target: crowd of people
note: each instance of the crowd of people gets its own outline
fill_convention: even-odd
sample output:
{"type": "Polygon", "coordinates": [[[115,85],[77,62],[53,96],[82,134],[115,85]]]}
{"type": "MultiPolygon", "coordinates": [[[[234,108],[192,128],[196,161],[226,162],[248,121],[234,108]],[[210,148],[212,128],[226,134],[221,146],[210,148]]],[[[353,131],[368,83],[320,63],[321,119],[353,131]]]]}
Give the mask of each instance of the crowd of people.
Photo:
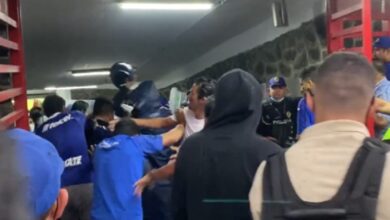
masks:
{"type": "MultiPolygon", "coordinates": [[[[203,79],[195,81],[188,93],[188,103],[169,116],[157,113],[145,118],[140,103],[115,103],[119,96],[112,100],[98,96],[94,101],[92,113],[87,116],[88,102],[76,101],[71,108],[66,108],[65,100],[57,95],[49,95],[44,100],[42,106],[33,108],[30,115],[34,122],[34,133],[18,129],[7,130],[1,137],[10,146],[15,146],[13,150],[5,153],[21,162],[11,168],[19,175],[10,175],[25,193],[13,193],[14,201],[24,200],[19,207],[20,211],[6,219],[75,220],[91,219],[96,220],[206,220],[229,219],[233,220],[312,219],[369,219],[390,220],[390,178],[389,147],[385,142],[390,139],[390,67],[390,38],[384,37],[375,42],[376,57],[371,63],[359,54],[344,52],[329,55],[320,66],[306,69],[301,74],[301,97],[289,97],[286,80],[280,76],[273,77],[268,81],[269,97],[264,102],[261,84],[249,73],[239,69],[232,70],[224,74],[216,81],[203,79]],[[376,136],[372,138],[366,125],[370,118],[376,122],[376,136]],[[116,112],[121,107],[121,118],[116,112]],[[131,108],[126,114],[129,104],[131,108]]],[[[137,88],[153,88],[147,83],[134,85],[134,77],[128,74],[124,81],[117,82],[121,97],[137,88]]],[[[127,68],[123,63],[114,68],[127,68]]]]}

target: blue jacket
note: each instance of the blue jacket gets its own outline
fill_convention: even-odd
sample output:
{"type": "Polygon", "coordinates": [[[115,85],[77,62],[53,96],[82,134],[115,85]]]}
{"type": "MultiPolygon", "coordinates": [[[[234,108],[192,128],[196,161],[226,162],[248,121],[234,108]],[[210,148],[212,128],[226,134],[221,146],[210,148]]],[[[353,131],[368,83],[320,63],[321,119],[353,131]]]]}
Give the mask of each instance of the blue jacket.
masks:
{"type": "Polygon", "coordinates": [[[297,135],[299,135],[307,128],[311,126],[315,123],[315,118],[314,114],[309,108],[307,105],[306,99],[304,98],[302,98],[299,102],[298,106],[297,125],[297,135]]]}

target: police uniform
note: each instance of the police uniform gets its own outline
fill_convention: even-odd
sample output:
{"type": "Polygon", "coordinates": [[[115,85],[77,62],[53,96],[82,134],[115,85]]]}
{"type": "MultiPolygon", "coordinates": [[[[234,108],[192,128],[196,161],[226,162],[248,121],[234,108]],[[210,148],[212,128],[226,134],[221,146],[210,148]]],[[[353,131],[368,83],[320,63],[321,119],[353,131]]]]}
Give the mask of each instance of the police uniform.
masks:
{"type": "MultiPolygon", "coordinates": [[[[278,144],[284,148],[288,148],[289,147],[296,142],[297,120],[297,111],[298,105],[300,98],[285,97],[282,101],[276,101],[271,98],[263,103],[262,110],[262,117],[259,125],[257,130],[259,134],[265,137],[272,137],[276,139],[278,144]]],[[[281,77],[275,77],[270,80],[270,87],[277,86],[285,87],[286,85],[285,80],[281,77]]]]}
{"type": "Polygon", "coordinates": [[[51,142],[56,148],[60,156],[64,161],[65,165],[65,169],[62,175],[61,184],[62,187],[67,187],[69,186],[90,183],[92,174],[92,166],[87,149],[88,147],[84,132],[86,121],[86,117],[81,112],[75,111],[68,113],[57,113],[52,116],[36,130],[36,134],[51,142]]]}

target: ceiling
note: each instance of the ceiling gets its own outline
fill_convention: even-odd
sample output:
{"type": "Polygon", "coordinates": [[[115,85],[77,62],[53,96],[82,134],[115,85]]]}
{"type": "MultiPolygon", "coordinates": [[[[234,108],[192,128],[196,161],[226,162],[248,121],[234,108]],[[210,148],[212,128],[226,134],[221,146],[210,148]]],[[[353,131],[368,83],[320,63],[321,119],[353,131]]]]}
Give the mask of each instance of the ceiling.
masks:
{"type": "Polygon", "coordinates": [[[229,0],[210,12],[167,12],[145,11],[124,11],[119,8],[116,0],[21,0],[26,67],[27,67],[27,80],[29,89],[41,89],[47,86],[73,86],[110,83],[107,77],[87,78],[73,78],[68,71],[75,69],[106,68],[118,61],[128,62],[137,67],[138,75],[141,80],[148,79],[159,81],[168,73],[181,65],[188,63],[228,39],[254,26],[270,16],[270,0],[229,0]]]}

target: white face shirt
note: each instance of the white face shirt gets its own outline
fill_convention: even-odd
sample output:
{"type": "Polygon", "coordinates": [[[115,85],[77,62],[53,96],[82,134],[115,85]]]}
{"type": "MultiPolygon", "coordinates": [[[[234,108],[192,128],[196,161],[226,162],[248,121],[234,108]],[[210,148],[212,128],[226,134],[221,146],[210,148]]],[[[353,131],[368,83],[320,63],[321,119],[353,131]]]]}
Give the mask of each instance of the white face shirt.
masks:
{"type": "Polygon", "coordinates": [[[184,139],[185,139],[195,133],[200,131],[204,128],[205,124],[205,119],[197,119],[194,114],[193,111],[187,107],[183,109],[184,111],[184,115],[186,123],[185,130],[184,139]]]}

